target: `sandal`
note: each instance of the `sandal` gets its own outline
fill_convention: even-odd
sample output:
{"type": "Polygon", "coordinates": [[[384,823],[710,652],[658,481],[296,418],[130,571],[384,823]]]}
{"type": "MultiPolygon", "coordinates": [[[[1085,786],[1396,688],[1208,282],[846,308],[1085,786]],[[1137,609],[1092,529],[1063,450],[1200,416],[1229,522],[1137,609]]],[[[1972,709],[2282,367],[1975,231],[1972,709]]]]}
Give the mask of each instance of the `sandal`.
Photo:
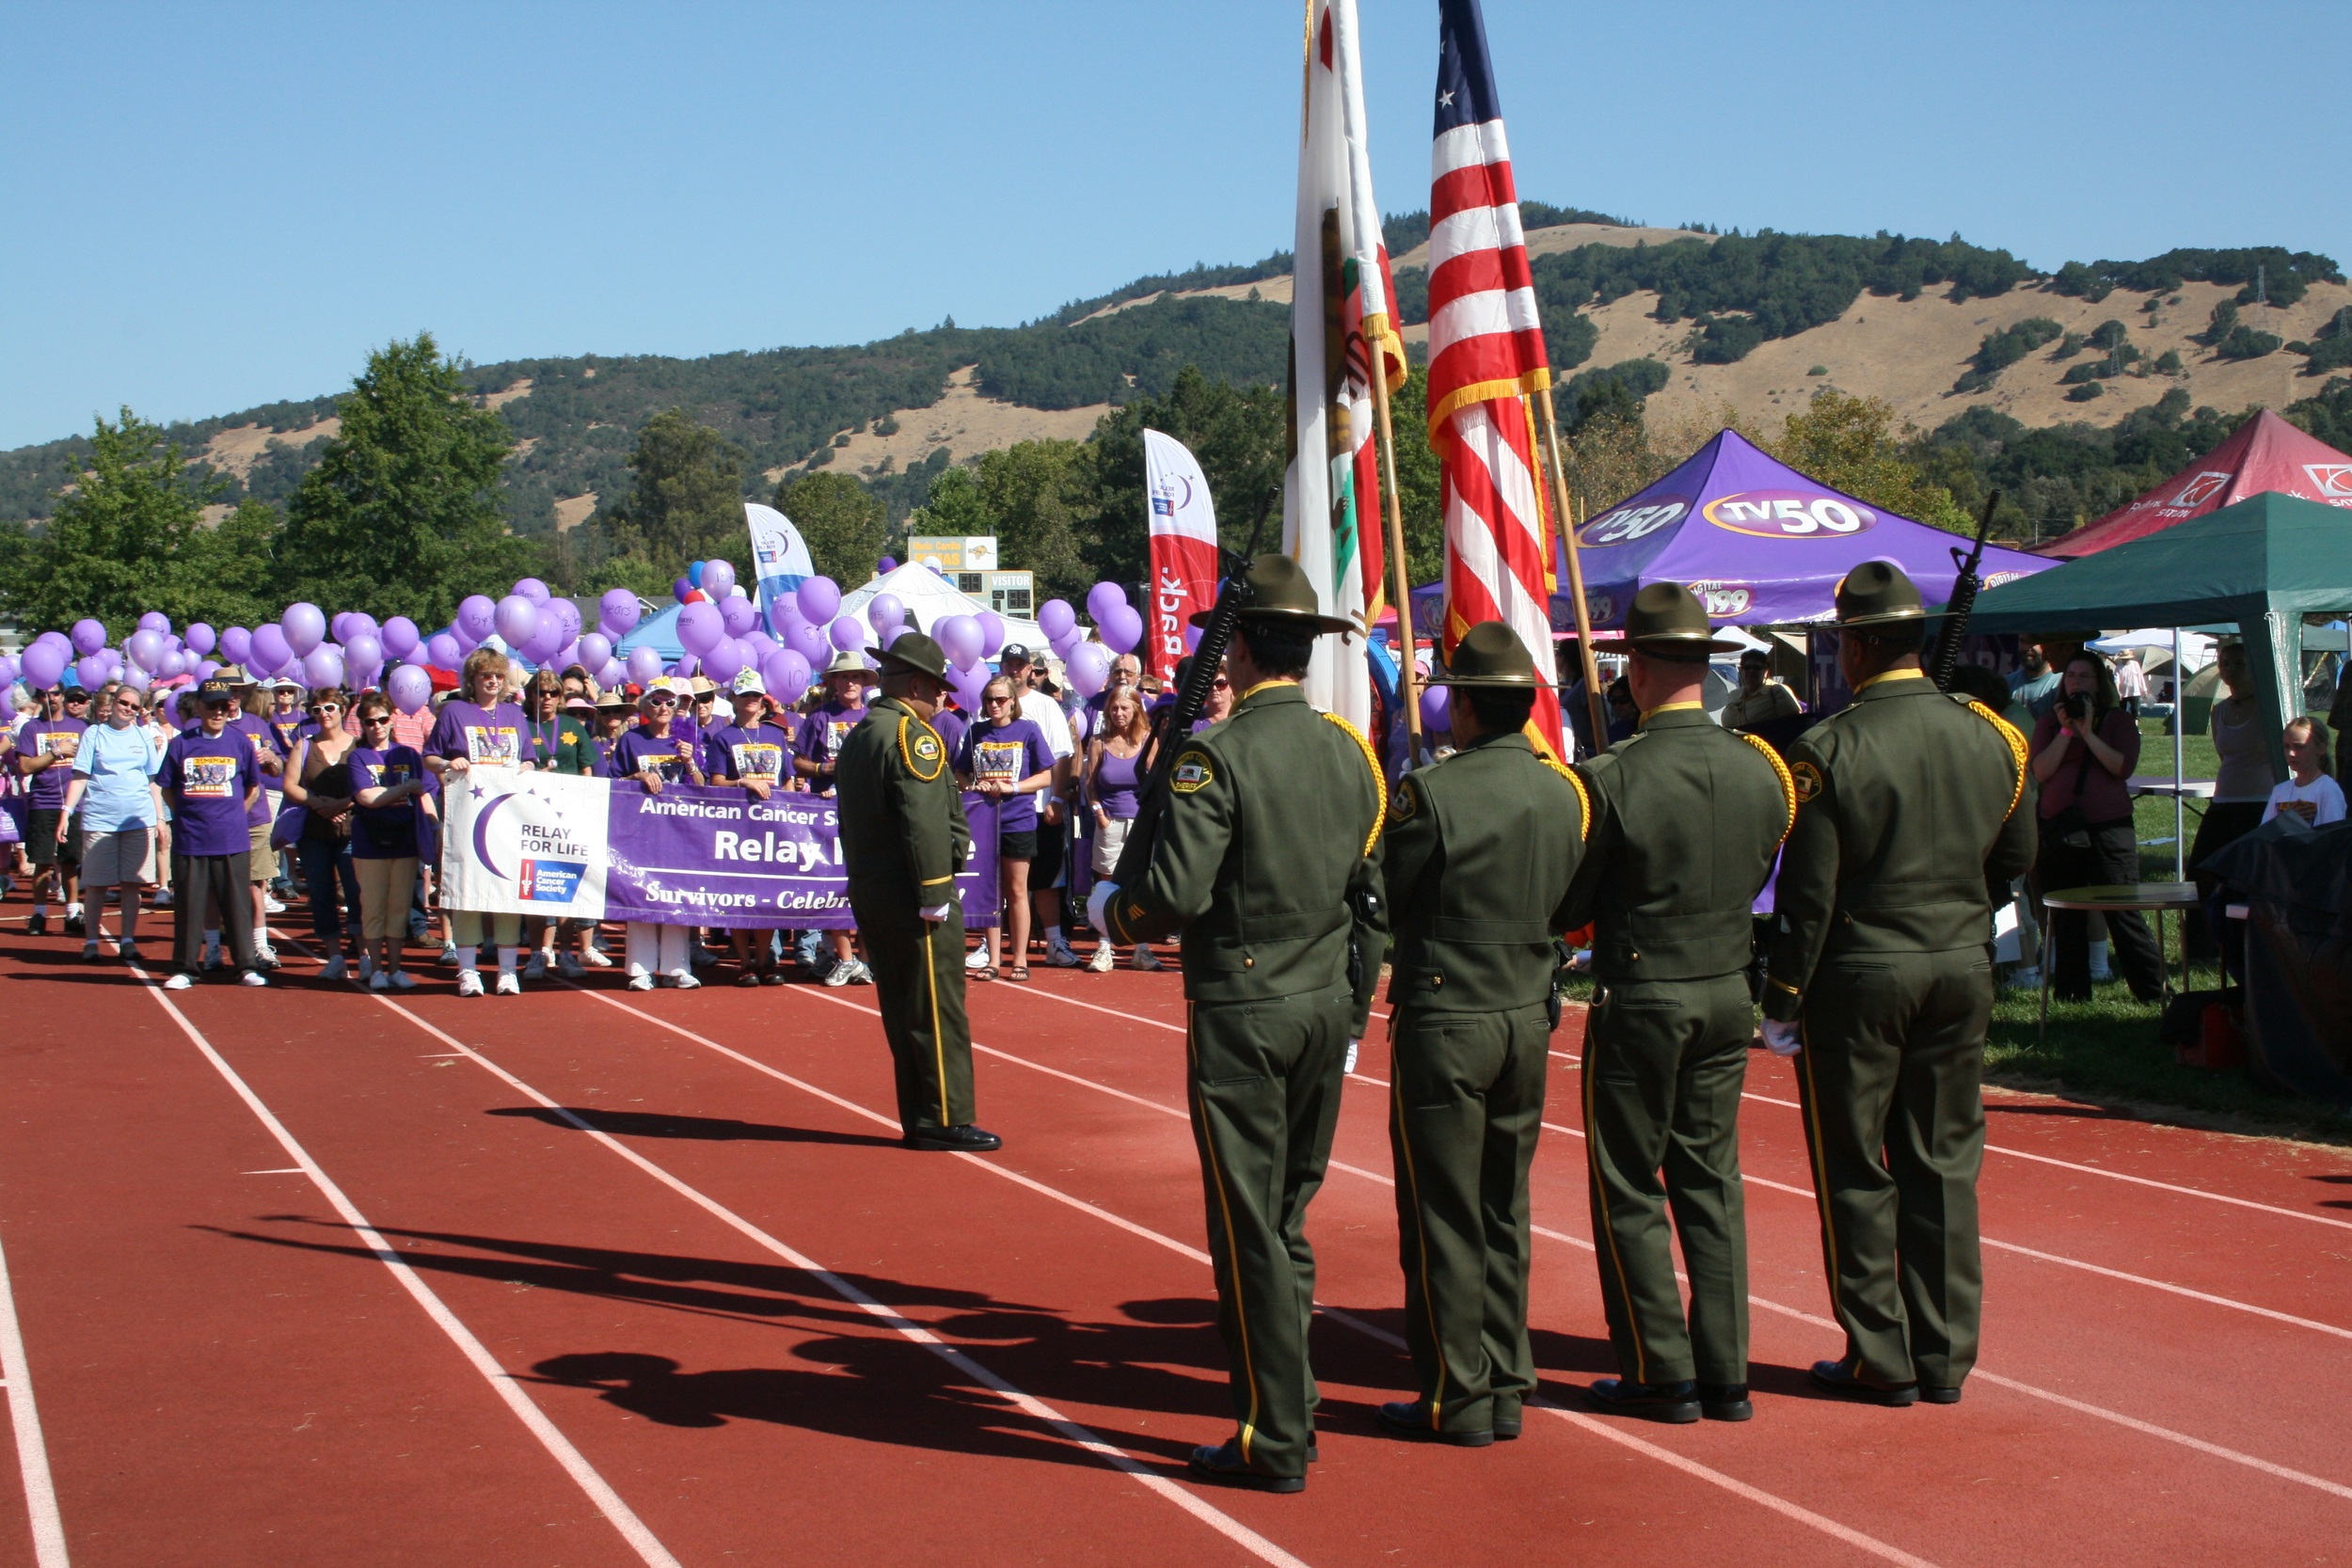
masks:
{"type": "Polygon", "coordinates": [[[752,970],[747,969],[739,973],[735,984],[739,987],[755,988],[760,985],[761,981],[758,974],[752,970]]]}
{"type": "Polygon", "coordinates": [[[968,982],[992,982],[999,978],[994,967],[990,967],[967,972],[966,976],[968,982]]]}
{"type": "Polygon", "coordinates": [[[1011,967],[1006,978],[1015,983],[1027,983],[1030,977],[1030,973],[1028,967],[1016,965],[1011,967]]]}

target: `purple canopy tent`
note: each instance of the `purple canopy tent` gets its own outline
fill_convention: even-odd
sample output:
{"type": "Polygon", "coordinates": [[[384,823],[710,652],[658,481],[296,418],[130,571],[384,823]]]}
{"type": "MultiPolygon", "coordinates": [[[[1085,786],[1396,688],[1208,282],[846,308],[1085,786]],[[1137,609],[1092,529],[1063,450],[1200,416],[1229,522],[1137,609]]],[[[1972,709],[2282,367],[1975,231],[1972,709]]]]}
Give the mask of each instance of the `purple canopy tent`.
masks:
{"type": "MultiPolygon", "coordinates": [[[[1578,536],[1591,619],[1596,629],[1619,629],[1635,593],[1646,583],[1670,579],[1689,585],[1720,624],[1754,626],[1819,623],[1832,619],[1836,586],[1855,564],[1879,558],[1898,563],[1912,577],[1930,607],[1947,601],[1958,570],[1950,551],[1968,541],[1837,493],[1768,455],[1727,428],[1662,479],[1588,522],[1578,536]]],[[[2041,557],[1988,546],[1979,570],[1986,587],[2047,569],[2055,563],[2041,557]]],[[[1424,636],[1437,636],[1443,600],[1442,583],[1414,590],[1415,621],[1424,636]]],[[[1554,560],[1561,587],[1549,605],[1554,632],[1572,632],[1574,621],[1565,561],[1554,560]]]]}

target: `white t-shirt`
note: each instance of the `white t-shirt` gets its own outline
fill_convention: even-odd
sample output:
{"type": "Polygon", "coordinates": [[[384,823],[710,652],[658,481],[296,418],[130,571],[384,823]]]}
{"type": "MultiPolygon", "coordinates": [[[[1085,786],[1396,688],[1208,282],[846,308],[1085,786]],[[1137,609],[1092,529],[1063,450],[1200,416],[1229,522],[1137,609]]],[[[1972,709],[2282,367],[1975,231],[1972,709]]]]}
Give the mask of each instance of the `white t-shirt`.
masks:
{"type": "Polygon", "coordinates": [[[2144,698],[2147,694],[2147,686],[2143,670],[2137,659],[2126,657],[2119,663],[2114,672],[2119,697],[2144,698]]]}
{"type": "Polygon", "coordinates": [[[2297,784],[2292,778],[2277,785],[2272,792],[2262,820],[2265,824],[2280,815],[2282,805],[2291,801],[2309,801],[2317,807],[2311,825],[2320,826],[2342,820],[2346,816],[2346,802],[2342,788],[2332,777],[2322,773],[2307,785],[2297,784]]]}
{"type": "Polygon", "coordinates": [[[1019,707],[1021,717],[1034,721],[1042,733],[1055,759],[1059,761],[1073,756],[1075,748],[1069,718],[1054,699],[1036,689],[1024,689],[1019,707]]]}

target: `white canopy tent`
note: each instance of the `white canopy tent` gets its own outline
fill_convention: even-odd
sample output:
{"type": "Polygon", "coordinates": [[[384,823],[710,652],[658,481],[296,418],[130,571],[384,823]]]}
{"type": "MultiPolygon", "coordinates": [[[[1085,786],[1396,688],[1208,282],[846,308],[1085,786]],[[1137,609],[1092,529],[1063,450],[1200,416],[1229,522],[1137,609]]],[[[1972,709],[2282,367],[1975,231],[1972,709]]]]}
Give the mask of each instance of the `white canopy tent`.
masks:
{"type": "MultiPolygon", "coordinates": [[[[986,601],[960,591],[936,570],[918,562],[907,562],[843,595],[840,613],[866,623],[867,607],[881,593],[895,594],[914,616],[918,629],[932,636],[937,621],[959,614],[976,615],[992,608],[986,601]]],[[[1001,614],[1008,642],[1023,643],[1034,651],[1045,649],[1049,641],[1034,620],[1001,614]]]]}

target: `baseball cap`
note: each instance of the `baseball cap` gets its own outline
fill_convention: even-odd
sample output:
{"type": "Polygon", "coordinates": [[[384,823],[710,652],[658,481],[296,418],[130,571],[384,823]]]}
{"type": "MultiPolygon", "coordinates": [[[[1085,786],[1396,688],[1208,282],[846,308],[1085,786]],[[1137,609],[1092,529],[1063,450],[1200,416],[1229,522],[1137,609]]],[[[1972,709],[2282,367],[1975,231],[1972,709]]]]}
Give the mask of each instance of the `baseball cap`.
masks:
{"type": "Polygon", "coordinates": [[[731,684],[731,691],[736,695],[753,694],[767,695],[764,680],[758,671],[747,667],[738,673],[731,684]]]}
{"type": "Polygon", "coordinates": [[[1032,662],[1033,657],[1030,651],[1024,643],[1009,642],[1002,647],[998,656],[1000,667],[1007,664],[1026,664],[1032,662]]]}

